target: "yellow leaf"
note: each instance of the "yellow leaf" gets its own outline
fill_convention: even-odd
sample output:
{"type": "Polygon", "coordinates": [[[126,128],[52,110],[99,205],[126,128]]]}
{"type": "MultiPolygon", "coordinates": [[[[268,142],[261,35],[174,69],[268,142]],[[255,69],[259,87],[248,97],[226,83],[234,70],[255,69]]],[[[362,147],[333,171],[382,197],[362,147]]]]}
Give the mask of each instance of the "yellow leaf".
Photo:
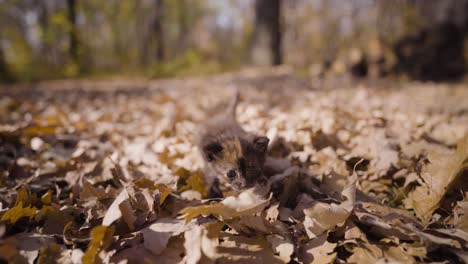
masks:
{"type": "Polygon", "coordinates": [[[25,129],[24,132],[26,135],[30,135],[49,134],[55,134],[56,130],[56,127],[54,126],[32,126],[25,129]]]}
{"type": "Polygon", "coordinates": [[[35,214],[37,209],[34,207],[29,206],[27,207],[23,207],[23,205],[21,201],[17,206],[15,206],[9,210],[2,216],[1,221],[8,221],[12,224],[14,224],[20,219],[24,217],[29,217],[30,220],[35,214]]]}
{"type": "Polygon", "coordinates": [[[27,205],[27,200],[29,196],[28,190],[23,186],[17,191],[17,198],[16,196],[15,206],[22,204],[27,205]]]}
{"type": "Polygon", "coordinates": [[[207,186],[203,172],[199,170],[195,172],[191,172],[184,168],[180,168],[174,173],[182,179],[185,179],[185,185],[179,188],[179,192],[181,192],[189,190],[194,190],[199,192],[205,198],[208,194],[208,190],[207,186]]]}
{"type": "Polygon", "coordinates": [[[212,214],[223,219],[227,219],[240,216],[248,215],[252,215],[261,212],[269,203],[270,198],[266,199],[255,194],[254,189],[250,189],[243,192],[237,197],[229,197],[225,198],[222,202],[218,203],[213,203],[208,205],[204,205],[193,207],[189,207],[185,208],[180,211],[181,214],[185,214],[185,221],[188,222],[192,219],[200,215],[204,215],[204,216],[212,214]]]}
{"type": "Polygon", "coordinates": [[[35,193],[34,193],[30,195],[29,192],[26,187],[23,186],[18,190],[17,195],[15,202],[15,206],[19,205],[20,203],[24,206],[34,205],[36,206],[40,205],[40,201],[35,193]]]}
{"type": "Polygon", "coordinates": [[[64,118],[64,114],[62,113],[58,113],[57,115],[51,116],[37,116],[33,118],[33,120],[35,123],[39,123],[44,125],[53,126],[62,125],[61,118],[64,118]]]}
{"type": "Polygon", "coordinates": [[[215,203],[208,205],[204,205],[193,207],[189,207],[185,208],[180,211],[181,214],[185,214],[185,221],[186,223],[190,222],[193,218],[197,217],[200,215],[206,216],[211,214],[221,216],[228,216],[228,215],[232,217],[236,215],[236,214],[235,210],[230,209],[226,208],[223,204],[219,203],[215,203]]]}
{"type": "Polygon", "coordinates": [[[41,202],[46,205],[50,205],[52,201],[52,192],[51,190],[47,190],[49,191],[41,197],[41,202]]]}
{"type": "Polygon", "coordinates": [[[90,182],[86,181],[84,181],[82,191],[81,189],[80,195],[80,199],[87,200],[97,199],[100,200],[106,199],[110,199],[115,197],[114,193],[112,191],[108,192],[107,192],[102,189],[94,187],[90,182]]]}
{"type": "Polygon", "coordinates": [[[157,184],[156,187],[159,190],[160,194],[160,205],[163,204],[163,203],[167,197],[171,192],[172,190],[168,187],[163,184],[157,184]]]}
{"type": "Polygon", "coordinates": [[[91,234],[92,239],[85,253],[82,258],[82,262],[85,264],[91,264],[98,263],[98,258],[99,252],[108,248],[111,244],[114,232],[114,228],[112,227],[101,226],[97,226],[92,229],[91,234]]]}
{"type": "Polygon", "coordinates": [[[144,188],[150,189],[151,190],[155,190],[155,183],[152,181],[146,178],[142,178],[134,182],[134,186],[141,189],[144,188]]]}
{"type": "Polygon", "coordinates": [[[160,193],[160,206],[164,202],[168,195],[172,192],[171,188],[170,188],[163,184],[156,184],[152,181],[148,179],[144,178],[142,178],[134,183],[137,188],[144,189],[144,188],[149,189],[153,191],[158,190],[160,193]]]}
{"type": "Polygon", "coordinates": [[[157,156],[160,162],[168,166],[172,166],[175,160],[183,157],[183,154],[179,153],[172,155],[169,152],[167,148],[157,156]]]}
{"type": "Polygon", "coordinates": [[[62,249],[59,244],[53,243],[48,246],[40,249],[39,256],[37,263],[39,264],[56,263],[57,263],[61,256],[61,253],[62,249]]]}

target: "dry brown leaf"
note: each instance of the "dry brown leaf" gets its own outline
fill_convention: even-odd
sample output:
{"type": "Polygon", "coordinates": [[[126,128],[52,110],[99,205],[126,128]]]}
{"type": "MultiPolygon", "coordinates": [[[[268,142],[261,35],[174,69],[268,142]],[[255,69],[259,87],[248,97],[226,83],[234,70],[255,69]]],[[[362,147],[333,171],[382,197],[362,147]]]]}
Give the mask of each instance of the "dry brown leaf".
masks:
{"type": "Polygon", "coordinates": [[[447,191],[452,187],[452,183],[460,176],[462,171],[468,167],[468,135],[458,143],[456,153],[449,156],[439,153],[434,152],[430,153],[428,158],[430,163],[426,168],[422,175],[422,182],[420,186],[416,187],[413,191],[409,193],[408,198],[404,200],[406,207],[414,210],[417,216],[427,223],[430,219],[434,210],[436,210],[447,191]]]}
{"type": "Polygon", "coordinates": [[[221,242],[218,248],[218,261],[222,263],[244,263],[249,264],[268,263],[275,264],[284,263],[280,257],[275,256],[268,242],[263,237],[250,238],[222,233],[220,235],[221,242]]]}
{"type": "Polygon", "coordinates": [[[25,259],[28,261],[24,263],[33,263],[39,255],[39,251],[49,245],[53,244],[56,240],[52,237],[39,234],[35,233],[21,233],[14,237],[11,237],[0,242],[0,259],[11,259],[11,263],[21,263],[20,259],[24,260],[25,259]],[[9,252],[2,251],[7,249],[9,252]]]}
{"type": "MultiPolygon", "coordinates": [[[[346,260],[350,263],[368,264],[372,264],[377,263],[380,259],[384,258],[382,250],[376,246],[372,244],[366,244],[362,247],[357,247],[353,249],[353,254],[346,260]]],[[[393,260],[387,259],[384,260],[391,261],[393,260]]]]}
{"type": "Polygon", "coordinates": [[[454,210],[454,223],[455,227],[460,229],[468,233],[468,202],[466,199],[463,201],[457,202],[457,205],[454,210]]]}
{"type": "Polygon", "coordinates": [[[193,190],[198,191],[201,195],[202,193],[202,197],[206,197],[208,194],[208,190],[204,175],[202,171],[200,170],[193,173],[184,168],[180,168],[176,171],[176,175],[182,178],[186,178],[186,184],[179,189],[179,192],[181,192],[189,190],[193,190]]]}
{"type": "Polygon", "coordinates": [[[106,250],[110,245],[113,239],[114,229],[113,227],[101,226],[95,226],[91,231],[91,241],[85,253],[82,258],[82,263],[87,264],[92,264],[99,263],[99,258],[100,260],[99,254],[102,250],[106,250]]]}
{"type": "Polygon", "coordinates": [[[371,166],[377,174],[381,175],[387,172],[389,168],[393,165],[397,165],[399,159],[398,152],[392,146],[392,141],[388,138],[384,129],[368,128],[370,129],[365,130],[365,134],[358,137],[353,138],[353,145],[356,147],[351,151],[355,156],[366,157],[370,158],[371,162],[371,166]]]}
{"type": "Polygon", "coordinates": [[[273,252],[279,256],[285,263],[289,263],[291,259],[291,256],[294,252],[294,245],[292,242],[285,238],[278,235],[270,235],[266,237],[267,240],[271,245],[273,252]]]}
{"type": "Polygon", "coordinates": [[[120,211],[123,219],[125,223],[126,223],[130,230],[134,230],[135,226],[135,222],[137,221],[137,217],[135,215],[134,209],[133,209],[131,204],[130,204],[129,200],[124,200],[123,202],[118,205],[120,211]]]}
{"type": "Polygon", "coordinates": [[[161,254],[166,247],[170,238],[178,235],[184,232],[189,229],[191,225],[189,224],[185,225],[183,220],[163,218],[145,228],[140,231],[143,235],[145,248],[152,252],[152,253],[156,255],[161,254]]]}
{"type": "Polygon", "coordinates": [[[316,264],[325,263],[332,263],[338,253],[334,252],[337,244],[335,243],[331,243],[327,241],[327,236],[328,235],[324,234],[312,239],[308,242],[299,248],[299,253],[298,258],[301,262],[306,263],[316,264]]]}
{"type": "Polygon", "coordinates": [[[44,221],[42,232],[45,234],[53,234],[62,235],[65,227],[67,224],[74,220],[73,216],[73,212],[66,212],[64,208],[64,210],[58,209],[58,206],[43,206],[40,210],[35,217],[36,221],[44,221]]]}
{"type": "Polygon", "coordinates": [[[266,199],[256,194],[253,188],[243,192],[237,197],[232,196],[225,198],[222,202],[218,203],[213,203],[209,205],[202,205],[194,207],[187,207],[180,211],[180,214],[184,215],[186,222],[188,222],[192,219],[201,215],[206,216],[211,214],[223,219],[227,219],[240,216],[247,215],[252,215],[260,212],[267,206],[269,202],[271,197],[266,199]]]}
{"type": "Polygon", "coordinates": [[[158,190],[160,193],[160,199],[159,204],[162,205],[165,200],[170,193],[172,192],[171,188],[170,188],[163,184],[156,184],[150,180],[145,178],[143,178],[139,180],[134,182],[136,188],[144,189],[146,188],[150,190],[158,190]]]}
{"type": "Polygon", "coordinates": [[[462,247],[461,243],[457,240],[453,238],[448,238],[445,236],[439,236],[432,234],[428,232],[422,231],[413,225],[415,224],[409,224],[409,223],[404,226],[414,233],[418,235],[421,239],[429,242],[429,244],[434,243],[432,244],[445,245],[451,247],[457,248],[458,249],[462,247]]]}
{"type": "MultiPolygon", "coordinates": [[[[351,89],[306,89],[304,80],[299,81],[284,70],[260,72],[253,68],[246,73],[181,80],[159,80],[140,83],[143,88],[135,88],[135,81],[122,80],[100,83],[88,80],[79,81],[80,89],[74,89],[76,81],[63,81],[36,85],[31,97],[28,88],[5,89],[0,97],[0,240],[0,262],[19,263],[53,262],[64,263],[185,263],[189,262],[250,263],[349,263],[354,261],[364,263],[440,261],[462,262],[466,259],[467,221],[466,190],[461,176],[454,176],[456,155],[448,156],[455,141],[467,132],[466,101],[468,90],[461,85],[402,83],[403,89],[375,89],[373,82],[351,89]],[[198,201],[206,196],[202,159],[193,141],[199,121],[210,116],[204,111],[228,97],[227,84],[239,85],[242,97],[237,113],[238,120],[246,130],[268,136],[272,143],[265,166],[276,173],[270,178],[274,193],[272,199],[247,195],[227,198],[217,203],[198,201]],[[357,199],[347,176],[355,167],[359,181],[357,199]],[[201,217],[186,225],[176,215],[183,208],[187,219],[210,214],[215,217],[201,217]],[[419,199],[417,209],[410,202],[408,208],[417,212],[405,210],[401,200],[410,193],[411,201],[419,199]],[[435,184],[440,186],[427,195],[416,190],[435,184]],[[439,204],[441,209],[421,217],[439,204]],[[120,196],[123,186],[128,193],[122,200],[120,196]],[[366,159],[356,167],[362,156],[366,159]],[[425,165],[427,156],[431,164],[425,165]]],[[[466,156],[458,168],[465,167],[466,156]]]]}
{"type": "Polygon", "coordinates": [[[200,262],[207,263],[206,258],[214,262],[218,256],[217,250],[218,242],[218,235],[222,228],[224,224],[216,223],[210,223],[202,226],[196,225],[192,225],[190,229],[186,230],[184,234],[185,241],[184,246],[186,255],[184,259],[187,264],[195,264],[200,262]],[[204,259],[206,261],[200,261],[204,259]]]}
{"type": "Polygon", "coordinates": [[[274,222],[278,219],[279,215],[280,214],[278,209],[279,205],[279,203],[276,203],[272,205],[265,211],[266,213],[265,217],[267,221],[271,222],[270,223],[274,222]]]}
{"type": "MultiPolygon", "coordinates": [[[[109,226],[114,222],[120,218],[122,217],[122,211],[120,208],[120,204],[121,204],[129,199],[129,194],[125,187],[115,199],[107,211],[103,219],[102,224],[104,226],[109,226]]],[[[130,214],[133,212],[129,211],[131,212],[126,211],[125,213],[130,214]]],[[[128,215],[127,218],[129,218],[128,215]]]]}
{"type": "Polygon", "coordinates": [[[107,191],[100,188],[96,188],[89,182],[84,180],[82,189],[80,193],[80,199],[85,200],[96,200],[110,199],[115,197],[115,195],[113,191],[107,191]]]}
{"type": "Polygon", "coordinates": [[[62,254],[63,248],[59,245],[55,243],[51,243],[46,247],[42,248],[39,253],[39,256],[37,262],[39,264],[44,264],[53,263],[58,260],[59,260],[62,254]]]}
{"type": "MultiPolygon", "coordinates": [[[[354,254],[347,260],[352,261],[354,256],[360,260],[357,261],[364,261],[359,263],[367,263],[367,261],[377,259],[376,263],[397,263],[408,264],[415,263],[415,259],[409,254],[404,250],[398,247],[391,247],[383,249],[380,249],[380,254],[379,251],[374,245],[367,244],[366,247],[369,250],[367,254],[372,253],[372,257],[366,260],[364,259],[366,254],[359,250],[356,250],[354,254]],[[358,255],[361,254],[361,256],[358,255]]],[[[373,263],[372,261],[368,263],[373,263]]]]}
{"type": "Polygon", "coordinates": [[[309,238],[314,238],[319,236],[325,232],[331,230],[336,227],[343,225],[350,215],[355,203],[355,193],[356,175],[354,175],[349,178],[347,186],[343,189],[342,196],[346,199],[340,204],[331,204],[320,202],[314,202],[312,206],[303,210],[305,217],[303,224],[309,238]]]}

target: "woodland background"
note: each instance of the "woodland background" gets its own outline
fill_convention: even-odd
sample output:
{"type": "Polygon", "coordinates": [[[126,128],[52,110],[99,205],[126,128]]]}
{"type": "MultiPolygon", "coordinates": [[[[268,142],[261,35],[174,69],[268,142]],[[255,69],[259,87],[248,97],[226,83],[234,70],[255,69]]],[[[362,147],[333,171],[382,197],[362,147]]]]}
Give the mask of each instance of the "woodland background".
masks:
{"type": "Polygon", "coordinates": [[[468,0],[134,0],[0,0],[0,263],[270,263],[468,263],[468,86],[466,80],[468,52],[468,0]],[[203,161],[194,142],[200,124],[231,99],[233,87],[241,92],[236,118],[243,129],[270,138],[268,153],[283,171],[270,178],[272,194],[260,195],[250,189],[237,194],[225,187],[222,199],[208,199],[208,186],[204,178],[203,161]]]}
{"type": "Polygon", "coordinates": [[[26,81],[78,77],[140,76],[155,78],[217,73],[239,69],[246,66],[290,65],[299,73],[317,75],[330,74],[340,75],[350,70],[354,75],[379,77],[392,73],[403,73],[417,79],[443,80],[460,78],[465,71],[468,1],[464,0],[425,1],[411,0],[384,1],[374,0],[331,1],[317,0],[294,0],[290,1],[246,0],[237,1],[225,0],[140,0],[134,1],[42,0],[1,0],[0,5],[0,81],[26,81]]]}

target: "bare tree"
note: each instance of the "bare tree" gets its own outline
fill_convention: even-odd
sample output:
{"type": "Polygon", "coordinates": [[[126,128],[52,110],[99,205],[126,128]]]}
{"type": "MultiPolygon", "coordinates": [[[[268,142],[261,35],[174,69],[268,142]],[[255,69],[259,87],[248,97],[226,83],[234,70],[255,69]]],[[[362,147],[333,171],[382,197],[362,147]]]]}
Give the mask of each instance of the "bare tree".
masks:
{"type": "Polygon", "coordinates": [[[78,62],[78,35],[76,23],[76,1],[74,0],[67,0],[68,18],[69,24],[70,22],[69,43],[69,52],[71,57],[75,63],[78,62]]]}
{"type": "Polygon", "coordinates": [[[156,9],[155,16],[153,23],[153,26],[154,36],[156,40],[156,57],[157,61],[162,61],[166,58],[165,57],[164,32],[162,24],[163,23],[164,7],[164,0],[155,0],[155,5],[156,9]]]}
{"type": "Polygon", "coordinates": [[[257,64],[266,64],[268,59],[270,64],[277,65],[282,64],[282,46],[281,15],[281,0],[256,0],[255,7],[255,29],[253,38],[252,55],[253,62],[257,64]],[[269,55],[267,52],[269,49],[269,55]]]}
{"type": "Polygon", "coordinates": [[[4,53],[4,51],[0,42],[0,82],[8,82],[13,81],[13,77],[10,71],[9,70],[8,65],[5,58],[4,53]]]}
{"type": "Polygon", "coordinates": [[[186,0],[179,0],[178,3],[179,14],[178,19],[179,34],[178,38],[178,42],[176,51],[179,53],[183,53],[188,45],[187,41],[188,41],[189,36],[188,15],[188,5],[186,0]]]}

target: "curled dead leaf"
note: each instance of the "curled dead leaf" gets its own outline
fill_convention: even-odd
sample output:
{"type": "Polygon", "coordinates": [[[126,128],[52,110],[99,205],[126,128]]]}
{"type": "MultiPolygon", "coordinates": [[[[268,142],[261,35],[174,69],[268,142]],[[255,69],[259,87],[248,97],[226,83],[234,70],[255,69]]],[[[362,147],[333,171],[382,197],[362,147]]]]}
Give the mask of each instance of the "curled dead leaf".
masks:
{"type": "Polygon", "coordinates": [[[99,254],[102,250],[106,250],[110,245],[113,239],[114,229],[113,227],[101,226],[94,227],[91,231],[91,241],[85,253],[82,258],[82,263],[87,264],[92,264],[99,263],[99,254]]]}
{"type": "Polygon", "coordinates": [[[268,200],[260,196],[255,193],[253,188],[243,192],[237,197],[232,196],[225,198],[222,202],[218,203],[214,203],[207,205],[202,205],[194,207],[189,207],[185,208],[178,213],[184,215],[186,223],[192,219],[201,215],[206,216],[211,214],[221,218],[222,219],[227,219],[244,215],[252,215],[261,212],[268,204],[271,198],[271,194],[268,200]]]}
{"type": "Polygon", "coordinates": [[[444,154],[436,152],[430,152],[428,158],[431,163],[427,166],[422,174],[422,181],[420,186],[418,186],[408,194],[408,197],[404,200],[406,207],[414,210],[417,216],[427,223],[430,219],[434,210],[436,210],[445,194],[453,187],[453,184],[457,178],[462,175],[464,170],[468,168],[468,135],[459,141],[456,152],[452,155],[448,156],[444,154]]]}

